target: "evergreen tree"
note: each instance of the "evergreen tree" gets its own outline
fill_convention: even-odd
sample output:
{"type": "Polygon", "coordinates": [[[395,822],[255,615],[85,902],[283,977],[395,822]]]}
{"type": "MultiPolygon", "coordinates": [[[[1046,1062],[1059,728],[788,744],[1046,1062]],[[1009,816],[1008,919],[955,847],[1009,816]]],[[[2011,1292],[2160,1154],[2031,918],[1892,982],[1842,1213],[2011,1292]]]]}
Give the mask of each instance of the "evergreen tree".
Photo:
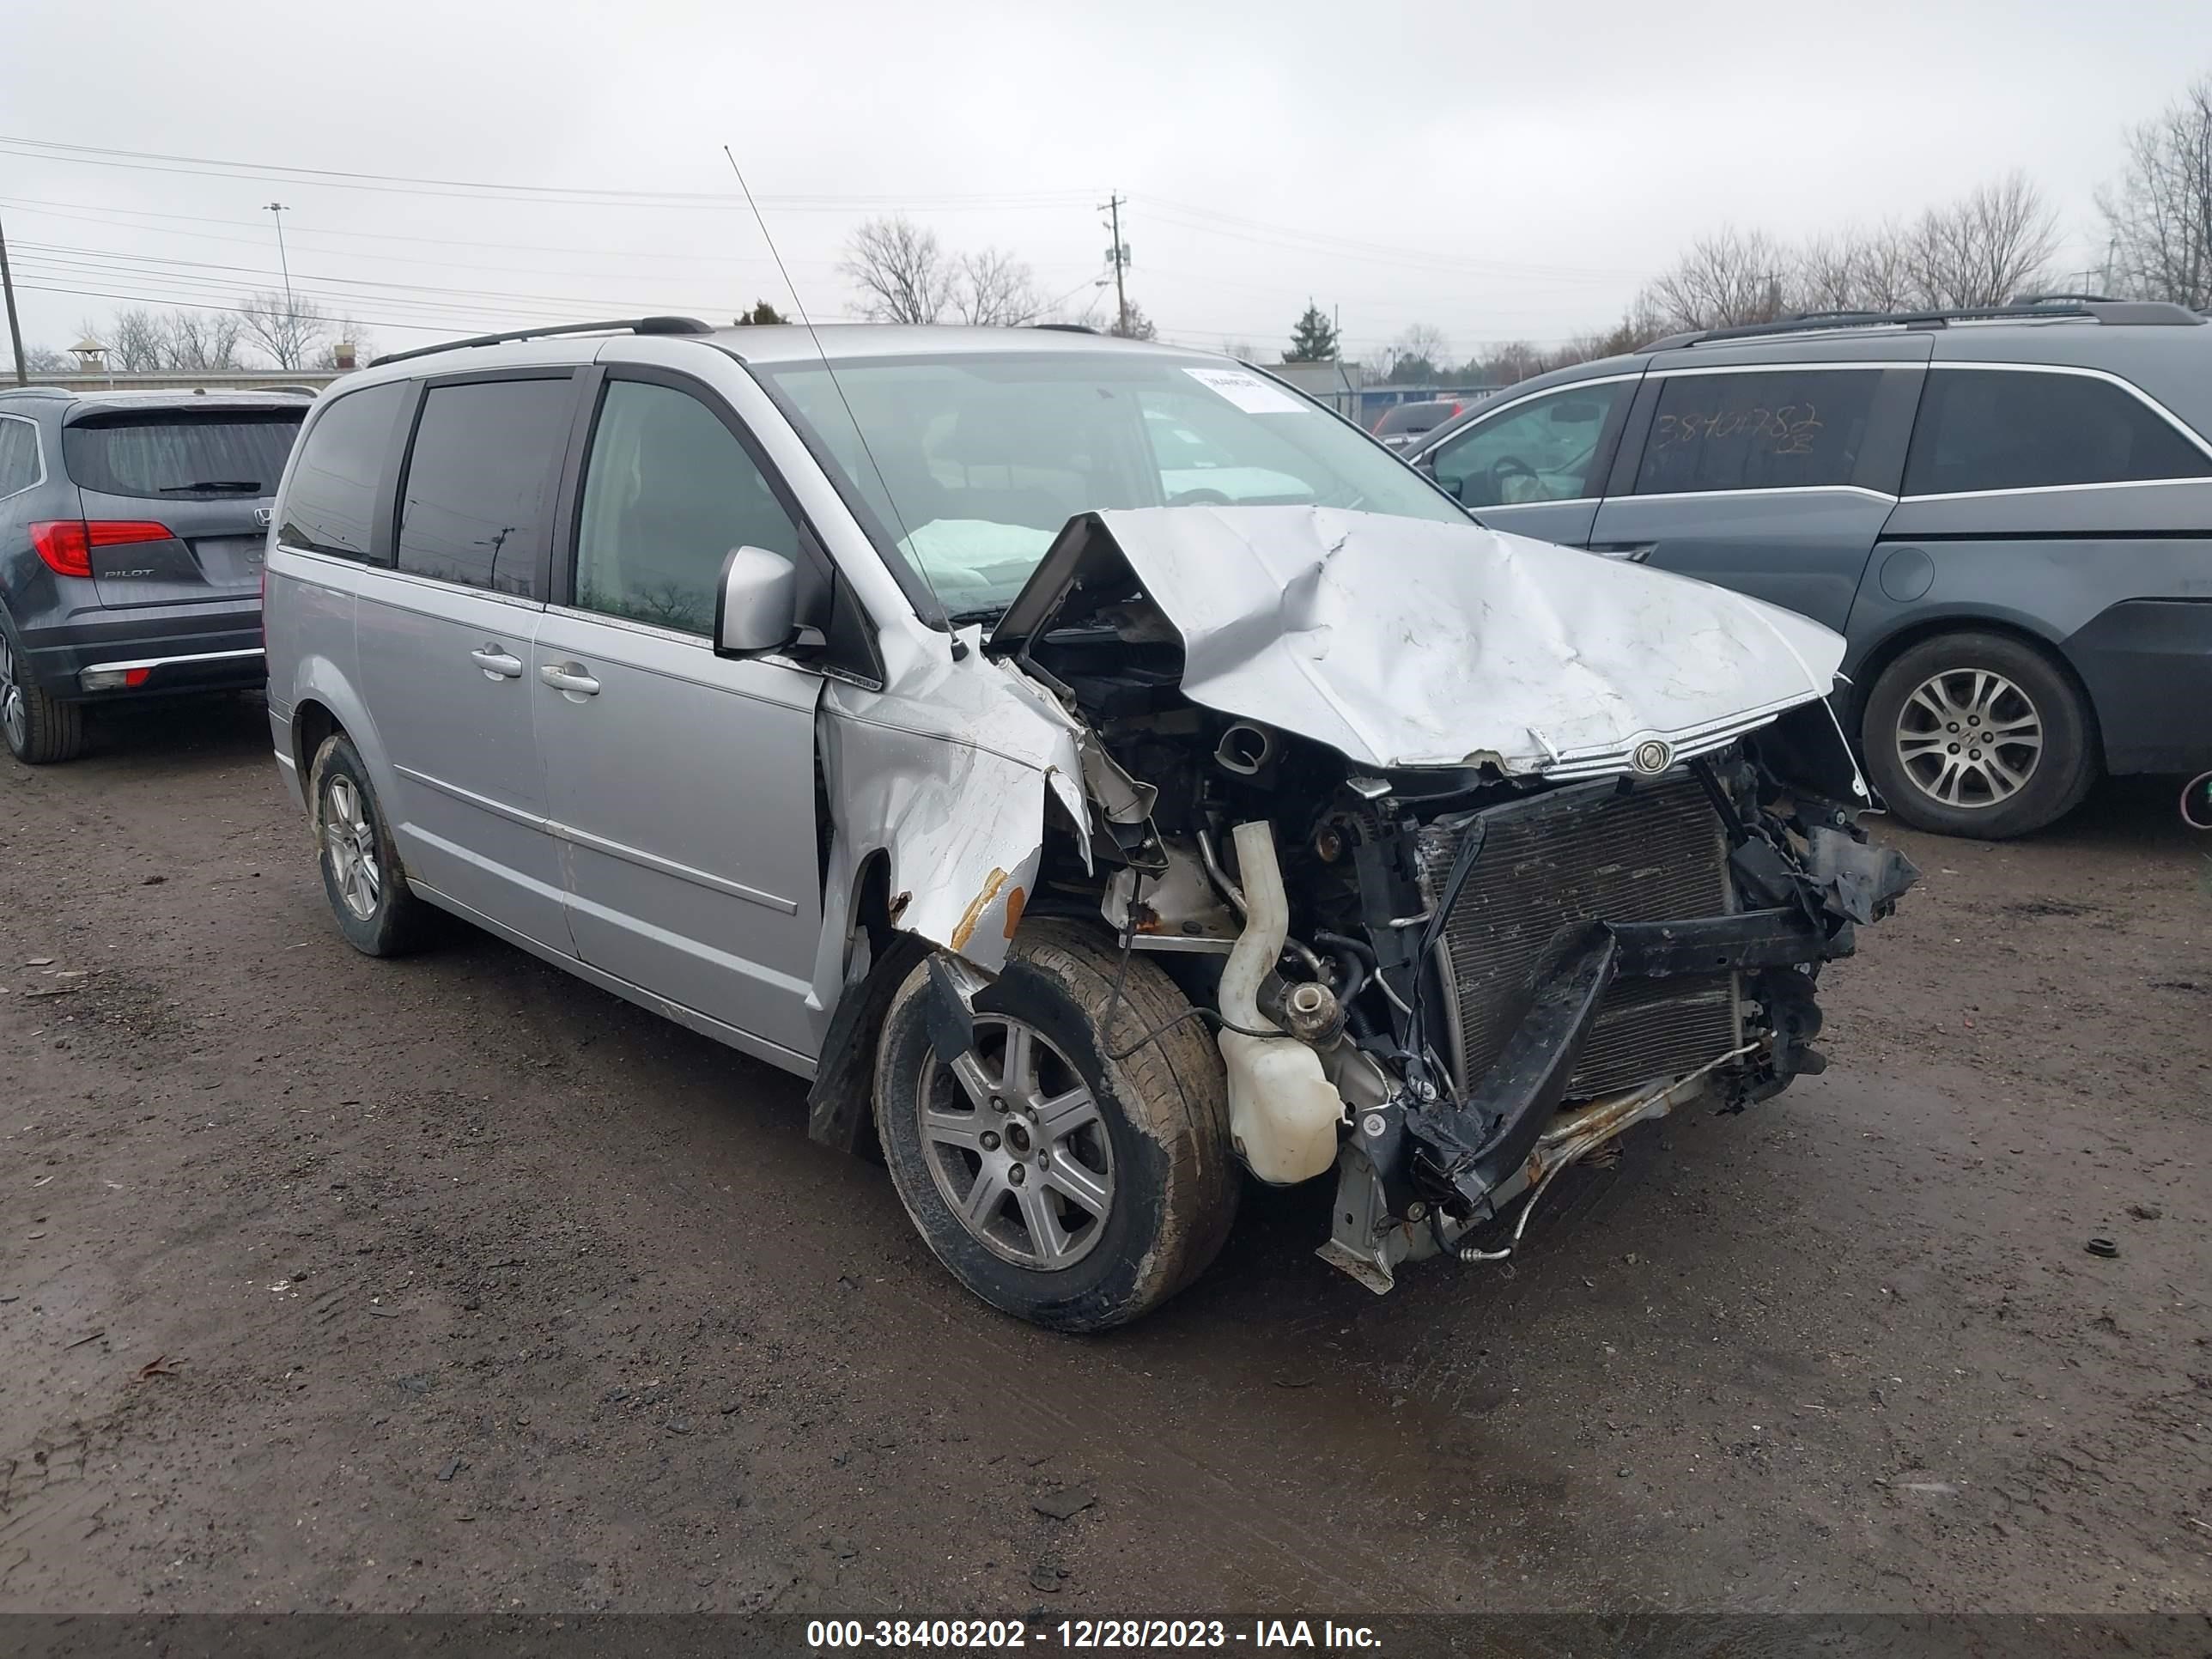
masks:
{"type": "Polygon", "coordinates": [[[1326,315],[1311,301],[1294,328],[1291,346],[1283,357],[1285,362],[1318,362],[1334,361],[1339,354],[1336,331],[1326,315]]]}

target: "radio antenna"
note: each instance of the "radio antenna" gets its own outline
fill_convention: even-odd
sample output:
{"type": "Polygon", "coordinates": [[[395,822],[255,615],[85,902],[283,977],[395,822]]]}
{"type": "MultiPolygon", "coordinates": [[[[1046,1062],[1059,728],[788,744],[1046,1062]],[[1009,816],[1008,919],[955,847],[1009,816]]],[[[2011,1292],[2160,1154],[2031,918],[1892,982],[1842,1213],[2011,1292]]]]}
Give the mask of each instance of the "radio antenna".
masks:
{"type": "MultiPolygon", "coordinates": [[[[951,618],[936,589],[884,473],[876,458],[800,296],[729,145],[721,147],[796,309],[844,410],[895,520],[910,564],[921,576],[950,632],[951,618]]],[[[966,653],[956,635],[953,639],[956,659],[966,653]]]]}

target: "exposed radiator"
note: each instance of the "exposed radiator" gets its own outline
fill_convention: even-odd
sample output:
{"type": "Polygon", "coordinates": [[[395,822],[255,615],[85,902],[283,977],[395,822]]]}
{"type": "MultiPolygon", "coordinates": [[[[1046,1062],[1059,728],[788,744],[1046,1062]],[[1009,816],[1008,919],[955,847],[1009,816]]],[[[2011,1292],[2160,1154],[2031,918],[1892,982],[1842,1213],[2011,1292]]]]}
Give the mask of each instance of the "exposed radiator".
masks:
{"type": "MultiPolygon", "coordinates": [[[[1486,837],[1443,937],[1440,969],[1459,1017],[1450,1039],[1462,1082],[1478,1080],[1490,1068],[1528,1005],[1530,979],[1561,930],[1589,921],[1656,921],[1720,915],[1735,909],[1723,825],[1695,779],[1676,774],[1620,793],[1613,781],[1571,786],[1477,813],[1439,820],[1421,833],[1420,863],[1428,903],[1436,903],[1463,836],[1479,817],[1486,837]]],[[[1607,993],[1569,1085],[1570,1098],[1591,1096],[1693,1070],[1737,1046],[1739,1021],[1734,975],[1619,981],[1607,993]]]]}

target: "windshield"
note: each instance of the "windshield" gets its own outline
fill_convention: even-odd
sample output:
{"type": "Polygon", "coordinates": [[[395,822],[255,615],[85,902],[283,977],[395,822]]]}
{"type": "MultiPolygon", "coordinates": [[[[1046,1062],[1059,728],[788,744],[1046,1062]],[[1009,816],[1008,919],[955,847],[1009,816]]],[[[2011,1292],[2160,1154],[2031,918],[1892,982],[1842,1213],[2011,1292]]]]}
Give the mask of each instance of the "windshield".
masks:
{"type": "Polygon", "coordinates": [[[1466,514],[1417,473],[1326,412],[1263,376],[1215,361],[1093,352],[1060,356],[1007,352],[841,363],[834,382],[822,364],[754,365],[884,550],[920,571],[956,619],[994,616],[1011,601],[1070,517],[1089,511],[1188,504],[1314,505],[1462,523],[1466,514]]]}

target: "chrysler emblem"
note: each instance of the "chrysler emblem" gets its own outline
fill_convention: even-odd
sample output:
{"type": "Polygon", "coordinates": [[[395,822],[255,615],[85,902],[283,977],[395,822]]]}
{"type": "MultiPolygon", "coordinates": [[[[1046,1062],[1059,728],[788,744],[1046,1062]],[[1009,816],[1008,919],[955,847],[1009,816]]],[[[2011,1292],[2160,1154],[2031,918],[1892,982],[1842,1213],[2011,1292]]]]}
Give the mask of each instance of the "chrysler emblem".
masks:
{"type": "Polygon", "coordinates": [[[254,509],[254,517],[258,526],[266,529],[270,526],[273,517],[273,508],[269,507],[258,507],[254,509]]]}
{"type": "Polygon", "coordinates": [[[1672,763],[1673,751],[1668,743],[1655,738],[1638,743],[1632,753],[1631,763],[1636,772],[1647,775],[1656,775],[1665,771],[1672,763]]]}

